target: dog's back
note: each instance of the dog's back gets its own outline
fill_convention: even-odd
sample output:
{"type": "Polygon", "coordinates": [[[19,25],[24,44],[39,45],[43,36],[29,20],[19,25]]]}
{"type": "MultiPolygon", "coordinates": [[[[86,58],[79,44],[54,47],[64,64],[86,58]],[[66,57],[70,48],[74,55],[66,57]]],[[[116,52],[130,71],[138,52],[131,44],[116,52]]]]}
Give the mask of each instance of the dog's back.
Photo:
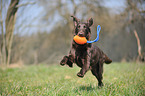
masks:
{"type": "Polygon", "coordinates": [[[95,54],[97,58],[97,59],[101,59],[102,60],[103,58],[103,62],[107,64],[110,64],[112,61],[100,48],[94,45],[93,44],[91,50],[92,48],[92,52],[93,50],[95,51],[91,54],[95,54]]]}

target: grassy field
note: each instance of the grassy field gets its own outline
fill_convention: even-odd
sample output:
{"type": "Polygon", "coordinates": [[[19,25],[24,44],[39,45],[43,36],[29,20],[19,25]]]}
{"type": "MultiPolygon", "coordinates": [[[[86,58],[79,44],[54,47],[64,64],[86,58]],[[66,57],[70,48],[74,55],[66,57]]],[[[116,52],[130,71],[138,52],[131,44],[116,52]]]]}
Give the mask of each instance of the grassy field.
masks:
{"type": "Polygon", "coordinates": [[[21,95],[36,96],[40,95],[45,96],[75,96],[123,96],[145,96],[145,64],[125,63],[113,63],[109,65],[104,65],[104,77],[103,81],[104,83],[104,87],[100,88],[98,88],[96,78],[92,75],[90,71],[88,71],[84,78],[78,78],[76,75],[79,70],[78,66],[74,66],[74,68],[70,68],[66,66],[63,67],[58,65],[52,65],[48,66],[46,65],[30,66],[26,66],[22,68],[15,68],[1,69],[0,67],[0,96],[4,96],[11,95],[16,96],[21,95]]]}

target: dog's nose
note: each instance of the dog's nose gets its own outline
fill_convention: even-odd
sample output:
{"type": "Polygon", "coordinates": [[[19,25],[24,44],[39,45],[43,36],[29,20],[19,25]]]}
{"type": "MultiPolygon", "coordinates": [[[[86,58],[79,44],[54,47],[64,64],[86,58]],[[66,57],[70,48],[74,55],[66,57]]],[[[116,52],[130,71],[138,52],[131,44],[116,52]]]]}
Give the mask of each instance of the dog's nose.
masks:
{"type": "Polygon", "coordinates": [[[84,37],[84,35],[81,31],[78,35],[81,37],[84,37]]]}

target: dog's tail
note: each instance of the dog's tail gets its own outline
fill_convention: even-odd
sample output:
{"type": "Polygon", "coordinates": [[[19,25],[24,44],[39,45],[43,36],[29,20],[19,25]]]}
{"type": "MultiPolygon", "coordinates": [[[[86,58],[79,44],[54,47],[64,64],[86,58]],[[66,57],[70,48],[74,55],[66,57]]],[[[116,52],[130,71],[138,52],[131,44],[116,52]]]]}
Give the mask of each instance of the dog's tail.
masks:
{"type": "Polygon", "coordinates": [[[105,62],[106,64],[110,64],[112,61],[105,53],[105,62]]]}

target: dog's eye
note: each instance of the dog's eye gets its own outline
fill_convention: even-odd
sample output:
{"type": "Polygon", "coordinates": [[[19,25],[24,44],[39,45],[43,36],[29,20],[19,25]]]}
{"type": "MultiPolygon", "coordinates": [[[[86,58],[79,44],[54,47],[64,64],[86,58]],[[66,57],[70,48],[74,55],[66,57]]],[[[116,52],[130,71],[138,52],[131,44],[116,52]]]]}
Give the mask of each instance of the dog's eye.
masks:
{"type": "Polygon", "coordinates": [[[78,28],[80,28],[80,25],[78,25],[78,28]]]}
{"type": "Polygon", "coordinates": [[[85,28],[86,28],[86,26],[82,26],[85,28]]]}

